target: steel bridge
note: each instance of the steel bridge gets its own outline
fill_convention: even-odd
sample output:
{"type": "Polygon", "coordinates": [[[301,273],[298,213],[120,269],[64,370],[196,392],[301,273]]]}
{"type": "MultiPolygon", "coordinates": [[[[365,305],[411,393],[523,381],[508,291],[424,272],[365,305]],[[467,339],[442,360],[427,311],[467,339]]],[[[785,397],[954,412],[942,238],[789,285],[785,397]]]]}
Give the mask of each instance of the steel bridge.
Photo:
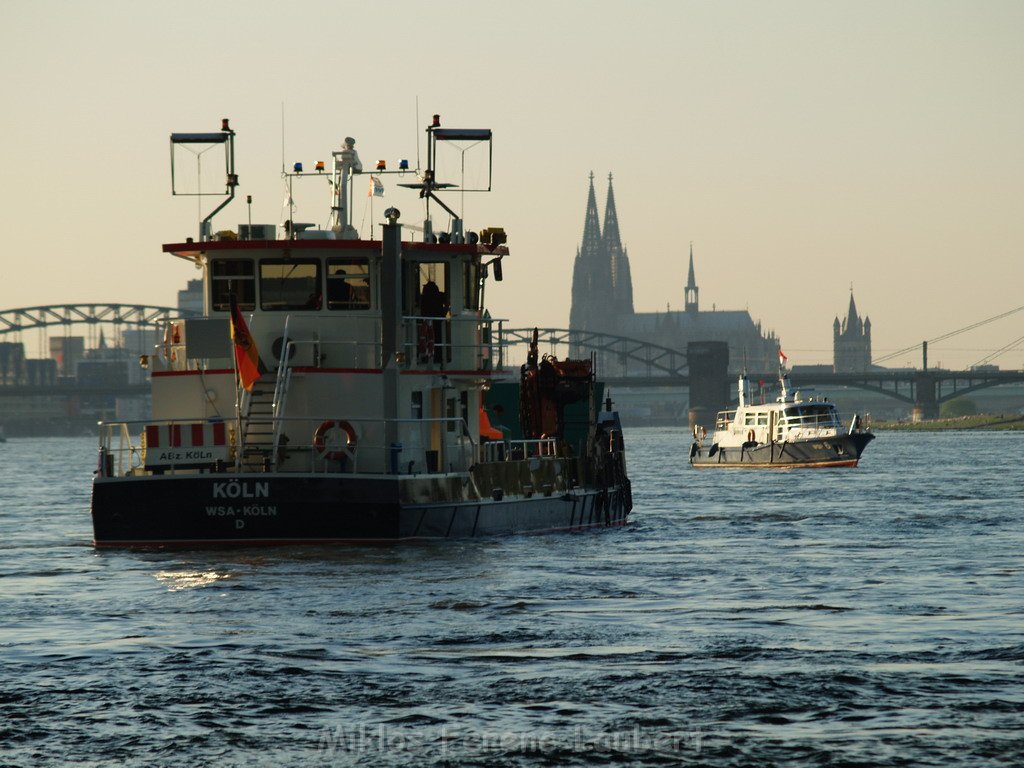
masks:
{"type": "Polygon", "coordinates": [[[106,324],[142,327],[154,327],[171,317],[186,317],[198,314],[171,307],[131,304],[64,304],[19,308],[0,311],[0,335],[19,333],[26,330],[80,324],[95,326],[106,324]]]}
{"type": "MultiPolygon", "coordinates": [[[[686,352],[657,345],[643,340],[603,333],[559,328],[536,328],[504,328],[504,339],[509,351],[518,350],[525,359],[525,350],[536,329],[541,350],[560,357],[595,354],[601,379],[615,387],[689,387],[691,374],[686,352]]],[[[852,387],[874,392],[936,412],[941,403],[977,390],[1008,384],[1024,382],[1024,372],[989,370],[952,371],[928,369],[925,342],[923,369],[898,371],[881,369],[858,374],[800,371],[798,384],[803,386],[852,387]]],[[[0,339],[29,330],[78,325],[153,328],[172,317],[185,317],[197,314],[171,307],[136,304],[109,304],[94,303],[36,306],[0,311],[0,339]]],[[[751,380],[775,381],[776,372],[750,373],[751,380]]],[[[22,387],[0,387],[0,394],[25,393],[22,387]]]]}
{"type": "Polygon", "coordinates": [[[554,328],[531,328],[503,329],[503,337],[508,346],[529,345],[536,330],[538,337],[538,347],[557,357],[568,357],[591,352],[597,354],[600,376],[603,381],[629,381],[630,386],[688,386],[688,362],[686,352],[660,346],[636,339],[596,332],[554,328]]]}
{"type": "MultiPolygon", "coordinates": [[[[672,387],[689,386],[691,374],[685,352],[662,347],[640,340],[593,332],[553,328],[538,328],[538,346],[556,356],[593,352],[597,355],[600,379],[612,387],[672,387]]],[[[1024,371],[1006,371],[979,369],[956,371],[926,368],[927,341],[923,347],[925,367],[918,370],[893,370],[879,369],[862,373],[838,373],[809,370],[796,373],[798,386],[849,387],[874,392],[922,408],[925,413],[937,416],[940,404],[978,390],[1009,384],[1024,383],[1024,371]]],[[[513,344],[530,344],[534,328],[504,329],[505,340],[513,344]]],[[[750,381],[776,382],[778,371],[748,373],[750,381]]]]}

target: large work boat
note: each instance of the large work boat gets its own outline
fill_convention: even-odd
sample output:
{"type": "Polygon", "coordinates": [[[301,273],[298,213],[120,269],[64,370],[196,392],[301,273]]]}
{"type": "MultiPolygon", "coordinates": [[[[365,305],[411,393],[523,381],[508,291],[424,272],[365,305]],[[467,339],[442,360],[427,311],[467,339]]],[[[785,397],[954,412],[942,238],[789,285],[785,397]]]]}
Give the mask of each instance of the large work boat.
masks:
{"type": "Polygon", "coordinates": [[[502,321],[492,319],[483,304],[486,283],[502,279],[502,263],[509,253],[503,228],[470,231],[437,191],[490,191],[492,131],[485,129],[449,129],[436,116],[426,131],[427,168],[419,172],[405,160],[365,173],[351,137],[324,163],[304,172],[301,163],[282,173],[289,188],[311,177],[330,182],[326,224],[245,225],[214,233],[211,220],[235,195],[234,132],[225,119],[220,132],[171,134],[173,187],[177,145],[222,145],[227,165],[226,201],[200,222],[199,238],[162,246],[165,253],[191,261],[203,273],[203,316],[168,319],[161,344],[142,360],[151,373],[152,417],[144,421],[100,423],[98,467],[91,495],[96,546],[213,546],[437,539],[624,525],[632,505],[619,419],[595,378],[592,363],[538,355],[536,337],[521,368],[509,368],[502,321]],[[353,226],[350,202],[358,179],[376,196],[392,172],[425,212],[414,239],[404,239],[400,212],[392,206],[367,240],[353,226]],[[439,147],[486,147],[486,184],[444,183],[436,180],[439,147]],[[505,406],[488,410],[488,397],[505,391],[505,406]],[[431,219],[431,207],[442,210],[443,226],[431,219]]]}
{"type": "Polygon", "coordinates": [[[779,380],[780,394],[774,402],[753,403],[747,376],[741,375],[738,381],[738,408],[718,412],[714,429],[709,438],[706,427],[694,426],[694,439],[689,456],[690,464],[695,467],[795,468],[800,467],[855,467],[874,435],[864,427],[860,416],[854,416],[849,426],[844,426],[835,404],[824,398],[805,396],[793,389],[785,368],[780,363],[779,380]]]}

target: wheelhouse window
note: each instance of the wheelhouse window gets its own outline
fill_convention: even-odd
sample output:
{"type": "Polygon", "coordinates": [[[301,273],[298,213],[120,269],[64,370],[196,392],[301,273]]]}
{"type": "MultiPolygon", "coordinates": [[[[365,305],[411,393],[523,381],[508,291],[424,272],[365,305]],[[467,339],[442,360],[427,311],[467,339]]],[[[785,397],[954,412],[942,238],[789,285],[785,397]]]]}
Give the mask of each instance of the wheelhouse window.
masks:
{"type": "Polygon", "coordinates": [[[735,411],[722,411],[717,414],[715,428],[718,430],[725,430],[729,428],[735,416],[735,411]]]}
{"type": "Polygon", "coordinates": [[[282,259],[269,259],[260,261],[260,306],[263,311],[319,310],[322,305],[322,298],[320,272],[320,263],[314,260],[282,259]]]}
{"type": "Polygon", "coordinates": [[[369,262],[367,258],[353,257],[327,259],[327,309],[332,310],[365,310],[371,307],[369,262]]]}
{"type": "Polygon", "coordinates": [[[447,262],[408,262],[403,286],[404,310],[407,314],[433,318],[443,318],[448,315],[450,308],[450,296],[449,285],[450,267],[447,262]]]}
{"type": "Polygon", "coordinates": [[[481,289],[480,274],[481,272],[479,258],[473,257],[466,262],[463,273],[464,279],[464,293],[465,309],[474,311],[480,309],[480,293],[481,289]]]}
{"type": "Polygon", "coordinates": [[[456,398],[447,398],[445,415],[446,419],[446,428],[448,432],[452,432],[456,431],[456,398]]]}
{"type": "Polygon", "coordinates": [[[806,426],[831,427],[839,425],[837,415],[833,407],[829,405],[809,405],[795,408],[787,408],[785,412],[788,425],[793,426],[806,426]]]}
{"type": "Polygon", "coordinates": [[[234,294],[240,310],[254,310],[256,305],[256,287],[254,262],[250,259],[231,259],[217,258],[211,260],[210,266],[211,286],[211,306],[214,311],[230,311],[230,293],[234,294]]]}

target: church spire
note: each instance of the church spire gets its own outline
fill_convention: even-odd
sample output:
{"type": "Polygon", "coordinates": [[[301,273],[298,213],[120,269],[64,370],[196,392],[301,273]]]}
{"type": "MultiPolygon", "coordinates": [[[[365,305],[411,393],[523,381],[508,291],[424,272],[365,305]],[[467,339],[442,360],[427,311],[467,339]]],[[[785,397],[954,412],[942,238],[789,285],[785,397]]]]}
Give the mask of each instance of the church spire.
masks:
{"type": "Polygon", "coordinates": [[[621,314],[634,314],[631,274],[627,254],[622,246],[613,187],[613,174],[608,173],[608,188],[602,238],[603,253],[610,269],[612,293],[612,311],[621,314]]]}
{"type": "Polygon", "coordinates": [[[594,175],[592,171],[589,175],[589,186],[583,235],[574,263],[572,289],[572,301],[570,309],[570,328],[578,330],[594,329],[606,316],[609,306],[613,303],[611,266],[608,262],[606,252],[603,246],[600,223],[594,186],[594,175]]]}
{"type": "Polygon", "coordinates": [[[594,174],[590,171],[589,180],[589,190],[582,244],[580,250],[581,258],[589,262],[595,261],[599,255],[602,237],[594,185],[594,174]]]}
{"type": "Polygon", "coordinates": [[[619,230],[613,187],[612,183],[613,179],[612,173],[608,173],[608,188],[603,231],[604,229],[604,239],[610,249],[617,249],[621,250],[621,238],[619,230]]]}
{"type": "Polygon", "coordinates": [[[688,279],[685,291],[684,308],[686,312],[695,312],[699,311],[699,300],[698,302],[699,290],[695,278],[692,241],[690,242],[688,279]]]}
{"type": "Polygon", "coordinates": [[[862,331],[854,298],[852,285],[851,284],[850,295],[850,299],[845,328],[848,329],[856,329],[858,334],[862,331]]]}

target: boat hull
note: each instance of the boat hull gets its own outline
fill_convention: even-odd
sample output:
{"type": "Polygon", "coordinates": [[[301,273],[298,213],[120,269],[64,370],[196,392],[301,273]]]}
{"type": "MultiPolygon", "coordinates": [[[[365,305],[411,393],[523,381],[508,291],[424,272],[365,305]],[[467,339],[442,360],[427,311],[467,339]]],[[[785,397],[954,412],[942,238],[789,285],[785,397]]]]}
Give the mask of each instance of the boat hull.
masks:
{"type": "Polygon", "coordinates": [[[715,444],[706,449],[695,443],[691,446],[690,462],[693,467],[784,468],[856,467],[865,449],[874,436],[866,432],[802,441],[721,447],[715,444]]]}
{"type": "Polygon", "coordinates": [[[476,537],[624,525],[631,506],[628,482],[608,488],[576,488],[567,492],[510,497],[437,501],[409,501],[409,497],[426,496],[437,478],[407,479],[316,475],[304,476],[257,473],[229,476],[211,474],[182,477],[97,478],[93,485],[92,514],[96,547],[153,546],[184,547],[213,546],[260,546],[307,543],[404,541],[476,537]]]}

